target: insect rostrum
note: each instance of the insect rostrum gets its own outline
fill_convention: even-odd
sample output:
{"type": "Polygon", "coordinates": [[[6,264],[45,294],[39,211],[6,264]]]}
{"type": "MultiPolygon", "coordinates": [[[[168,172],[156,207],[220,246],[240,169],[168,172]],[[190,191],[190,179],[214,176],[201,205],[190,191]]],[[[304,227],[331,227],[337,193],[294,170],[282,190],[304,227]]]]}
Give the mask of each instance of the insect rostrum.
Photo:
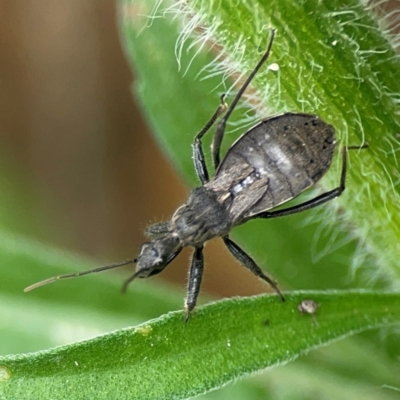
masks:
{"type": "Polygon", "coordinates": [[[203,247],[205,242],[216,237],[221,237],[230,252],[241,264],[273,287],[283,302],[284,299],[275,282],[265,274],[250,256],[229,238],[229,232],[234,227],[256,218],[274,218],[289,215],[316,207],[338,196],[344,191],[347,163],[347,149],[359,149],[367,146],[345,147],[341,148],[342,168],[340,183],[338,187],[304,203],[284,209],[272,210],[276,207],[296,197],[306,189],[314,185],[329,170],[336,147],[335,129],[314,114],[287,113],[269,118],[261,122],[242,135],[228,151],[224,158],[220,162],[220,148],[224,135],[226,123],[239,100],[256,73],[269,57],[276,31],[271,30],[270,40],[266,51],[233,100],[229,108],[225,103],[223,95],[217,110],[201,131],[196,135],[193,146],[193,155],[196,172],[202,185],[191,192],[186,202],[176,210],[170,221],[158,223],[147,228],[145,233],[149,240],[141,246],[139,256],[135,259],[74,274],[61,275],[35,284],[25,289],[27,291],[57,280],[93,273],[131,263],[136,263],[136,272],[124,283],[123,290],[136,278],[144,278],[160,273],[181,251],[183,247],[190,246],[194,248],[189,277],[186,302],[186,321],[196,304],[203,273],[203,247]],[[212,152],[215,175],[210,180],[201,140],[220,116],[213,139],[212,152]]]}

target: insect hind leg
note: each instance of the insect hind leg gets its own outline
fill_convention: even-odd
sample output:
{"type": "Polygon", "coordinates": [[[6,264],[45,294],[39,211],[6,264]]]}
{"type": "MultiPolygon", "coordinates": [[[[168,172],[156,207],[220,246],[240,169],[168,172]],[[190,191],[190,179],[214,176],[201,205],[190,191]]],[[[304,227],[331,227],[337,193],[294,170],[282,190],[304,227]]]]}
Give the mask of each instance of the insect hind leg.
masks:
{"type": "Polygon", "coordinates": [[[276,283],[276,282],[266,275],[250,256],[246,253],[235,243],[226,235],[223,239],[226,246],[230,252],[243,266],[251,271],[255,275],[268,283],[276,292],[280,298],[283,303],[285,300],[276,283]]]}
{"type": "Polygon", "coordinates": [[[359,150],[363,149],[368,148],[368,143],[364,144],[359,146],[346,146],[342,147],[341,151],[342,157],[342,168],[340,182],[339,186],[332,190],[322,194],[310,200],[292,207],[280,210],[274,211],[270,211],[262,212],[250,218],[250,219],[263,218],[276,218],[298,213],[308,210],[323,204],[335,198],[340,196],[344,191],[346,187],[347,161],[347,150],[359,150]]]}

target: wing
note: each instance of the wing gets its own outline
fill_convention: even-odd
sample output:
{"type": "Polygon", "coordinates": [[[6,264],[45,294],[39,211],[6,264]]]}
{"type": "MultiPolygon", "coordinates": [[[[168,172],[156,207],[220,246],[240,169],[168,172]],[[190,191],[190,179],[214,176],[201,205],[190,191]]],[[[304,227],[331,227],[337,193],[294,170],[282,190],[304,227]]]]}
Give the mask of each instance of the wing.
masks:
{"type": "Polygon", "coordinates": [[[238,162],[223,169],[215,178],[205,185],[206,188],[214,193],[218,202],[224,205],[224,209],[228,210],[232,225],[237,225],[243,222],[243,218],[266,194],[268,190],[268,175],[260,176],[255,169],[251,166],[242,162],[238,162]]]}
{"type": "Polygon", "coordinates": [[[254,215],[273,208],[292,199],[314,184],[325,174],[331,163],[336,144],[334,128],[314,115],[286,113],[263,121],[244,134],[230,149],[218,169],[215,178],[206,185],[212,190],[218,192],[221,200],[225,201],[236,224],[244,221],[254,215]]]}

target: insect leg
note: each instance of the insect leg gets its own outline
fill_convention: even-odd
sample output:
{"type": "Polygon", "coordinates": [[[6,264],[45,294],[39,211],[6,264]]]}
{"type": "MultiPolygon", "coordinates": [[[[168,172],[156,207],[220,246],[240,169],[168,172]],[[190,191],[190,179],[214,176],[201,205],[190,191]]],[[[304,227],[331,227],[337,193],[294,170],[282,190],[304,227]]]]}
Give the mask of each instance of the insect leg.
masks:
{"type": "Polygon", "coordinates": [[[276,292],[282,301],[285,301],[283,296],[276,284],[271,278],[264,274],[262,270],[248,254],[246,253],[235,243],[226,235],[223,239],[226,246],[231,253],[242,265],[248,269],[255,275],[260,278],[269,283],[269,284],[276,292]]]}
{"type": "Polygon", "coordinates": [[[238,102],[246,89],[256,74],[267,59],[268,59],[274,38],[275,34],[275,29],[271,29],[271,33],[269,42],[266,51],[254,69],[239,90],[229,107],[225,115],[220,121],[217,126],[213,139],[212,147],[213,161],[215,169],[217,169],[220,163],[220,149],[224,134],[226,126],[227,121],[234,110],[238,102]]]}
{"type": "Polygon", "coordinates": [[[189,318],[190,313],[196,305],[197,299],[199,292],[201,284],[204,266],[203,250],[203,246],[196,248],[192,258],[191,268],[189,274],[189,280],[187,292],[187,297],[185,301],[186,314],[185,317],[185,322],[187,322],[189,318]]]}
{"type": "Polygon", "coordinates": [[[203,185],[209,181],[209,176],[203,150],[202,145],[201,139],[205,134],[212,126],[215,122],[218,117],[227,109],[227,105],[224,100],[225,100],[225,95],[222,95],[220,99],[220,104],[218,108],[200,132],[196,135],[193,146],[193,158],[196,172],[200,180],[203,185]]]}
{"type": "Polygon", "coordinates": [[[342,157],[342,169],[341,174],[340,185],[336,188],[328,192],[324,193],[320,195],[315,198],[295,206],[280,210],[268,212],[262,212],[252,217],[251,219],[260,218],[275,218],[289,215],[297,213],[311,209],[327,202],[341,195],[346,187],[345,183],[347,170],[347,150],[358,150],[363,149],[368,147],[368,143],[360,146],[352,146],[342,147],[341,151],[342,157]]]}

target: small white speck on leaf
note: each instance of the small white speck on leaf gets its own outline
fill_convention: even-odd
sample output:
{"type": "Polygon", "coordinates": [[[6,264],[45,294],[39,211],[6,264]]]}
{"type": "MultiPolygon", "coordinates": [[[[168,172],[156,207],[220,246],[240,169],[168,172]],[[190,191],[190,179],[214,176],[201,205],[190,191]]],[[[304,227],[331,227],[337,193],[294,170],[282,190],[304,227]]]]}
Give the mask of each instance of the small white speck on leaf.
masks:
{"type": "Polygon", "coordinates": [[[274,72],[278,72],[280,68],[278,64],[276,63],[271,63],[268,67],[268,69],[274,72]]]}
{"type": "Polygon", "coordinates": [[[152,327],[149,325],[143,325],[138,327],[137,326],[136,331],[139,333],[144,336],[148,336],[152,331],[152,327]]]}

